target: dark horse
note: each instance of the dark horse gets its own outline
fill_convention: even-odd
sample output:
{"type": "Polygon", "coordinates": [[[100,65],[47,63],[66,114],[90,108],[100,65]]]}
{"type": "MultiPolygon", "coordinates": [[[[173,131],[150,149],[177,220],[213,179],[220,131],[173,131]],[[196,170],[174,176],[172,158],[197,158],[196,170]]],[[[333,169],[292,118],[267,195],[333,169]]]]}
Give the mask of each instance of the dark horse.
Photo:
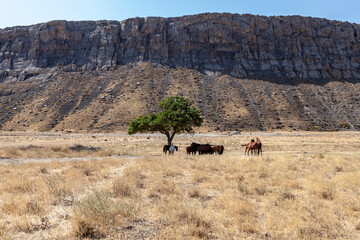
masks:
{"type": "MultiPolygon", "coordinates": [[[[163,153],[165,153],[165,154],[169,151],[170,145],[164,145],[163,149],[163,153]]],[[[174,146],[176,151],[178,151],[178,146],[174,146]]]]}
{"type": "Polygon", "coordinates": [[[199,156],[201,154],[211,154],[215,153],[222,154],[224,150],[224,148],[222,145],[216,146],[208,144],[199,144],[194,142],[188,147],[187,148],[187,154],[196,154],[196,152],[199,152],[199,156]]]}
{"type": "Polygon", "coordinates": [[[262,156],[262,144],[259,138],[256,137],[256,141],[255,144],[256,142],[255,151],[257,148],[258,152],[258,155],[260,155],[260,152],[262,156]]]}
{"type": "Polygon", "coordinates": [[[186,148],[186,149],[187,154],[191,155],[189,154],[193,155],[196,154],[196,150],[194,149],[190,146],[186,148]]]}
{"type": "Polygon", "coordinates": [[[190,146],[190,152],[194,153],[195,155],[197,151],[198,153],[199,151],[199,155],[202,154],[206,154],[213,153],[211,147],[211,145],[209,144],[200,144],[193,142],[190,146]]]}

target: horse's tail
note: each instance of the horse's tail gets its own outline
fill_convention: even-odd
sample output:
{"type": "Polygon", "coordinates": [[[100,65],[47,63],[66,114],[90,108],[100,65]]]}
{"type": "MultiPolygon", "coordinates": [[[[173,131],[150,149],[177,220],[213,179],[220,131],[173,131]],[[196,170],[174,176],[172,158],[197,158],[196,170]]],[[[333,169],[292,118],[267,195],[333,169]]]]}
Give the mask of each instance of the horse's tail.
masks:
{"type": "Polygon", "coordinates": [[[247,146],[247,144],[243,144],[240,146],[247,146]]]}
{"type": "Polygon", "coordinates": [[[224,150],[224,146],[220,145],[220,150],[219,154],[223,154],[224,150]]]}

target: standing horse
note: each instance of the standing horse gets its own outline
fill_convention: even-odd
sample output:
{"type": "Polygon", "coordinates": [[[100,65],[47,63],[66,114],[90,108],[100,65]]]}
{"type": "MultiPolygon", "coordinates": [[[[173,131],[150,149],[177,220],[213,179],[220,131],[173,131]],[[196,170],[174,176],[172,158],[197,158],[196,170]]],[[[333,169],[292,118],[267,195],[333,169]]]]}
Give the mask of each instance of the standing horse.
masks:
{"type": "Polygon", "coordinates": [[[223,153],[224,149],[225,148],[221,145],[216,145],[218,146],[212,145],[211,144],[211,148],[213,153],[217,153],[221,155],[223,153]]]}
{"type": "Polygon", "coordinates": [[[240,145],[242,146],[246,146],[245,153],[246,156],[246,152],[249,156],[250,150],[252,155],[256,153],[256,149],[259,156],[261,151],[261,156],[262,154],[262,144],[259,138],[256,137],[256,141],[253,139],[250,140],[252,141],[246,144],[240,145]]]}
{"type": "MultiPolygon", "coordinates": [[[[241,146],[245,146],[246,147],[245,150],[245,154],[244,152],[245,156],[247,152],[248,154],[248,156],[251,148],[251,147],[255,142],[254,138],[253,140],[252,138],[250,142],[246,144],[242,144],[241,146]]],[[[253,151],[252,152],[253,154],[253,151]]]]}
{"type": "Polygon", "coordinates": [[[172,154],[174,154],[175,150],[175,148],[173,144],[171,144],[169,148],[169,155],[172,154]]]}
{"type": "Polygon", "coordinates": [[[255,141],[256,145],[253,147],[256,147],[258,151],[258,155],[260,155],[260,151],[262,156],[262,144],[259,138],[256,137],[256,143],[255,141]]]}
{"type": "Polygon", "coordinates": [[[199,156],[201,154],[210,154],[217,153],[221,155],[223,153],[224,149],[225,148],[221,145],[200,144],[193,142],[190,146],[186,148],[187,152],[187,154],[196,154],[196,152],[199,152],[199,156]]]}
{"type": "Polygon", "coordinates": [[[193,142],[190,147],[191,151],[195,154],[197,153],[195,152],[199,152],[199,156],[201,154],[212,154],[213,152],[210,144],[201,144],[195,143],[193,142]]]}
{"type": "Polygon", "coordinates": [[[194,147],[188,146],[186,149],[187,154],[191,155],[189,154],[193,155],[196,154],[196,149],[194,147]]]}
{"type": "MultiPolygon", "coordinates": [[[[164,145],[163,148],[163,153],[165,153],[165,154],[169,151],[170,145],[164,145]]],[[[178,151],[178,146],[174,146],[176,151],[178,151]]]]}

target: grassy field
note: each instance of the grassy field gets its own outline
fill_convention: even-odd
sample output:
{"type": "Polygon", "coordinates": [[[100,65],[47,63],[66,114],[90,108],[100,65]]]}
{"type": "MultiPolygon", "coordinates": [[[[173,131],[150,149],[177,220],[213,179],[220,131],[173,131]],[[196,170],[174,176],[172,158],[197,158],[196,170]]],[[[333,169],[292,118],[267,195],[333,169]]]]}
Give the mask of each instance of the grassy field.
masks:
{"type": "Polygon", "coordinates": [[[162,147],[167,141],[160,135],[92,134],[72,134],[25,132],[0,132],[0,239],[76,239],[80,238],[129,239],[333,239],[360,239],[360,132],[336,132],[330,133],[308,132],[272,132],[235,135],[220,134],[179,135],[175,137],[175,144],[181,149],[172,156],[162,155],[162,147]],[[185,148],[192,142],[220,144],[225,147],[224,155],[202,155],[190,156],[185,154],[185,148]],[[263,156],[244,156],[244,147],[240,146],[256,136],[263,142],[263,156]],[[99,151],[85,151],[73,152],[67,148],[77,143],[86,146],[101,147],[99,151]]]}

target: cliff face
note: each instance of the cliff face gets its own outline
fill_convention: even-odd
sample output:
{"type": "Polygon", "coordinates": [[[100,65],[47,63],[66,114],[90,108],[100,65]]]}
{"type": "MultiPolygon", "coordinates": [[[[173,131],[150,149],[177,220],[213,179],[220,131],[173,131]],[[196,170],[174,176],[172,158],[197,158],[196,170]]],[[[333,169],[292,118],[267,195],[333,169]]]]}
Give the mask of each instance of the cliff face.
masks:
{"type": "Polygon", "coordinates": [[[123,21],[95,21],[78,22],[56,21],[29,26],[0,29],[0,81],[11,79],[23,80],[32,76],[41,68],[64,66],[64,71],[108,69],[116,65],[125,65],[130,63],[146,61],[174,67],[182,67],[205,71],[224,73],[240,78],[261,79],[284,83],[293,83],[307,81],[315,82],[325,80],[360,80],[360,26],[356,24],[296,16],[282,17],[269,17],[229,14],[202,14],[198,15],[172,18],[136,18],[123,21]]]}
{"type": "Polygon", "coordinates": [[[29,26],[0,29],[0,129],[47,130],[88,130],[103,131],[126,130],[129,121],[141,114],[157,111],[156,103],[166,96],[181,95],[188,97],[201,111],[205,119],[204,129],[225,131],[254,129],[263,130],[281,129],[290,130],[317,130],[360,129],[360,36],[360,27],[356,24],[295,16],[289,17],[269,17],[229,14],[202,14],[175,18],[135,18],[119,22],[115,21],[79,22],[56,21],[29,26]]]}

